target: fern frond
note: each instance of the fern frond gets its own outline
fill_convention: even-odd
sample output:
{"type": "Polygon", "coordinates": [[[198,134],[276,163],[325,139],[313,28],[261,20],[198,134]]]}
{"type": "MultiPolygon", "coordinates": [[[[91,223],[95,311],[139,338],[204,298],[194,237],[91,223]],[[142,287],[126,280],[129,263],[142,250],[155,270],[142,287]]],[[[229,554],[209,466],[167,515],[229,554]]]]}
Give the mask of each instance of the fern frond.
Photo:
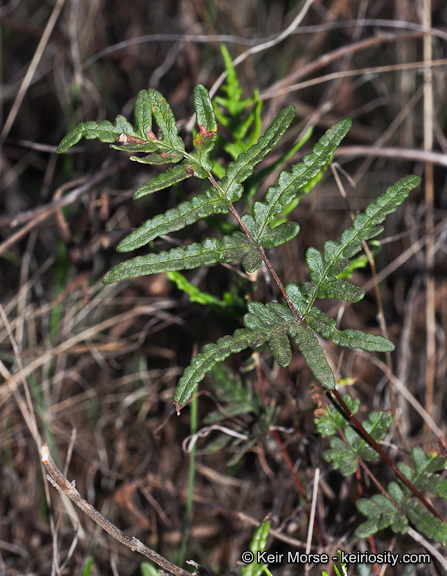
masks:
{"type": "Polygon", "coordinates": [[[229,203],[221,198],[215,188],[211,188],[202,194],[196,195],[191,199],[180,204],[175,208],[168,210],[163,214],[160,214],[151,219],[146,221],[143,225],[120,242],[116,249],[121,252],[129,252],[145,245],[155,238],[182,229],[186,226],[195,222],[212,214],[223,213],[228,213],[229,209],[229,203]]]}
{"type": "Polygon", "coordinates": [[[246,153],[240,154],[235,162],[230,163],[223,178],[220,183],[220,188],[224,197],[231,203],[241,198],[243,191],[242,183],[252,174],[254,168],[276,144],[287,129],[291,123],[295,115],[295,110],[293,106],[289,106],[279,113],[271,125],[257,143],[249,148],[246,153]]]}
{"type": "Polygon", "coordinates": [[[328,165],[331,161],[335,150],[352,125],[352,121],[348,118],[340,121],[327,131],[315,145],[311,154],[307,154],[302,161],[294,166],[290,172],[284,170],[280,173],[277,184],[269,187],[267,192],[265,201],[254,203],[254,216],[259,228],[256,238],[257,242],[263,234],[268,224],[279,214],[283,211],[285,207],[297,197],[303,187],[328,165]]]}
{"type": "Polygon", "coordinates": [[[199,383],[203,379],[205,375],[216,363],[221,362],[233,353],[239,352],[249,347],[255,348],[261,345],[266,339],[265,335],[261,332],[256,332],[243,328],[236,330],[232,336],[225,336],[221,338],[214,344],[209,344],[204,347],[202,352],[196,355],[192,360],[191,364],[187,367],[179,381],[174,397],[174,402],[182,408],[193,395],[199,383]]]}
{"type": "Polygon", "coordinates": [[[412,456],[414,463],[414,472],[407,464],[399,463],[398,466],[405,476],[421,491],[430,491],[431,493],[447,499],[447,479],[439,474],[435,474],[435,472],[440,472],[445,470],[447,466],[447,459],[432,453],[426,454],[423,449],[419,447],[412,448],[412,456]]]}
{"type": "MultiPolygon", "coordinates": [[[[319,433],[326,436],[332,436],[340,429],[345,429],[350,423],[345,413],[332,404],[330,404],[326,409],[323,415],[314,420],[319,433]]],[[[360,405],[360,400],[357,398],[352,398],[349,394],[345,394],[342,398],[353,416],[358,412],[360,405]]]]}
{"type": "MultiPolygon", "coordinates": [[[[133,195],[134,199],[139,199],[146,195],[169,187],[189,177],[187,166],[182,164],[173,167],[161,173],[138,188],[133,195]]],[[[142,158],[137,161],[143,160],[142,158]]]]}
{"type": "Polygon", "coordinates": [[[260,237],[259,242],[260,245],[265,248],[272,248],[283,244],[289,241],[294,238],[298,234],[300,229],[299,225],[294,222],[284,222],[273,229],[267,228],[262,236],[260,237]]]}
{"type": "Polygon", "coordinates": [[[152,129],[152,120],[151,99],[149,94],[147,90],[142,90],[138,93],[135,105],[135,115],[136,127],[139,134],[141,138],[146,140],[148,136],[152,129]]]}
{"type": "Polygon", "coordinates": [[[139,138],[139,134],[135,132],[132,126],[122,115],[117,116],[114,126],[110,121],[105,120],[98,123],[91,121],[80,124],[64,137],[57,149],[57,153],[61,153],[73,146],[83,137],[86,139],[99,139],[101,142],[112,143],[116,141],[120,134],[124,134],[134,138],[139,138]]]}
{"type": "Polygon", "coordinates": [[[249,328],[255,331],[259,330],[263,331],[274,356],[275,360],[279,366],[284,367],[290,364],[292,357],[292,353],[290,343],[287,334],[288,327],[295,323],[295,319],[289,309],[278,303],[268,302],[265,306],[259,302],[249,302],[248,307],[249,312],[244,317],[244,325],[249,328]]]}
{"type": "Polygon", "coordinates": [[[396,533],[406,534],[408,531],[408,520],[405,515],[401,512],[382,494],[376,494],[370,499],[359,499],[356,503],[357,508],[369,520],[363,523],[357,528],[355,533],[358,538],[366,538],[380,530],[390,527],[396,533]]]}
{"type": "Polygon", "coordinates": [[[163,272],[195,268],[202,265],[207,265],[219,262],[228,262],[243,258],[252,246],[250,240],[240,232],[236,232],[229,236],[225,236],[222,241],[214,238],[209,238],[200,243],[193,243],[184,248],[174,248],[168,251],[163,251],[157,254],[153,253],[143,256],[139,256],[121,263],[114,267],[104,278],[104,283],[111,283],[125,279],[163,272]]]}
{"type": "Polygon", "coordinates": [[[306,319],[312,329],[318,332],[324,337],[338,345],[344,347],[356,348],[372,352],[392,352],[395,348],[394,344],[386,338],[379,335],[370,334],[362,331],[349,329],[340,331],[336,330],[336,321],[332,319],[315,307],[312,307],[308,314],[306,315],[306,319]]]}
{"type": "Polygon", "coordinates": [[[131,156],[130,160],[143,164],[154,165],[162,165],[170,163],[179,163],[183,158],[183,156],[176,152],[170,153],[165,152],[157,153],[153,151],[154,146],[152,145],[150,150],[146,150],[145,145],[131,144],[130,145],[120,146],[114,145],[110,146],[115,149],[130,152],[144,152],[148,151],[151,153],[143,157],[139,156],[131,156]]]}
{"type": "Polygon", "coordinates": [[[410,191],[420,184],[421,179],[417,176],[411,175],[403,178],[392,186],[373,203],[368,206],[364,213],[359,214],[354,218],[353,225],[342,233],[340,242],[327,241],[324,246],[324,255],[314,248],[309,248],[306,254],[306,261],[310,271],[311,279],[313,283],[306,297],[308,303],[305,312],[307,314],[316,298],[330,297],[329,294],[333,294],[333,285],[337,280],[338,275],[348,269],[350,264],[349,259],[359,252],[362,247],[362,241],[367,240],[379,234],[383,229],[380,225],[390,213],[394,212],[397,208],[407,197],[410,191]]]}
{"type": "Polygon", "coordinates": [[[409,496],[409,491],[395,482],[391,482],[388,486],[388,492],[395,503],[400,507],[399,511],[384,495],[375,495],[370,499],[359,499],[356,504],[359,511],[369,519],[356,529],[356,536],[363,538],[367,537],[381,529],[391,527],[394,532],[407,533],[409,521],[427,537],[445,546],[447,545],[447,524],[427,510],[416,498],[409,496]]]}
{"type": "Polygon", "coordinates": [[[162,140],[158,140],[159,144],[160,150],[175,151],[182,153],[185,151],[185,146],[183,141],[179,136],[175,118],[169,104],[161,93],[154,89],[149,89],[149,93],[151,104],[151,110],[156,123],[160,130],[162,136],[162,140]]]}
{"type": "Polygon", "coordinates": [[[289,333],[295,341],[304,357],[308,366],[317,380],[327,389],[333,390],[336,386],[334,375],[327,361],[325,354],[314,333],[307,325],[297,323],[289,328],[289,333]]]}
{"type": "Polygon", "coordinates": [[[436,517],[432,514],[422,505],[420,501],[415,498],[410,498],[410,500],[404,504],[403,509],[408,518],[413,525],[417,527],[419,531],[432,540],[445,546],[447,546],[447,523],[436,517]]]}
{"type": "MultiPolygon", "coordinates": [[[[330,444],[331,448],[323,453],[323,457],[326,461],[331,463],[331,467],[335,470],[339,470],[344,476],[348,476],[354,473],[358,467],[358,457],[366,461],[371,461],[378,457],[378,454],[354,428],[348,427],[345,430],[345,436],[348,442],[348,445],[339,438],[335,438],[331,439],[330,444]]],[[[382,441],[393,421],[393,416],[382,411],[371,412],[366,421],[362,424],[364,428],[376,442],[382,441]]]]}

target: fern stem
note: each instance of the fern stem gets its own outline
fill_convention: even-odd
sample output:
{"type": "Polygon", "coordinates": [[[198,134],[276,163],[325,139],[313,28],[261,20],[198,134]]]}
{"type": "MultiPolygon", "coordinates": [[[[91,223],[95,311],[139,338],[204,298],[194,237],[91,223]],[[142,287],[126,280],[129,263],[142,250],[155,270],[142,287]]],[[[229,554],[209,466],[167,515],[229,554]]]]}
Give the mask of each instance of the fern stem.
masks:
{"type": "Polygon", "coordinates": [[[413,494],[434,516],[443,521],[445,521],[436,510],[425,498],[419,491],[406,477],[382,449],[379,445],[364,428],[351,412],[338,391],[335,389],[331,391],[347,416],[352,422],[361,434],[370,445],[382,458],[388,464],[398,477],[410,490],[413,494]]]}
{"type": "MultiPolygon", "coordinates": [[[[289,308],[294,316],[295,320],[301,323],[305,322],[304,318],[298,313],[291,301],[286,291],[284,286],[275,271],[261,246],[256,241],[243,222],[237,211],[230,202],[229,207],[231,212],[237,221],[243,231],[258,250],[267,268],[272,276],[289,308]]],[[[209,179],[213,185],[220,191],[219,187],[212,174],[209,179]]]]}

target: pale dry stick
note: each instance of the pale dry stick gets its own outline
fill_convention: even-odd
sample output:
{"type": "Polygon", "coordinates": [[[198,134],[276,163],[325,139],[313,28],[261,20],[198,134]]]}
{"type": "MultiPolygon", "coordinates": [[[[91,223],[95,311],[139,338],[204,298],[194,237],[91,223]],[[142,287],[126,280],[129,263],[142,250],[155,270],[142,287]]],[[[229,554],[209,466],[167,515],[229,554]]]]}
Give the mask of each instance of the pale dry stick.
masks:
{"type": "Polygon", "coordinates": [[[41,58],[49,39],[61,11],[64,4],[65,0],[57,0],[39,43],[32,59],[10,112],[0,135],[0,145],[1,147],[8,135],[17,115],[41,58]]]}
{"type": "MultiPolygon", "coordinates": [[[[81,65],[83,70],[104,57],[116,52],[137,44],[153,42],[178,42],[204,44],[214,44],[219,43],[236,44],[249,46],[258,45],[262,45],[276,39],[277,35],[261,38],[254,38],[250,39],[227,34],[209,35],[199,34],[195,35],[191,34],[150,34],[129,39],[110,46],[98,52],[92,56],[81,65]]],[[[428,33],[435,37],[447,41],[447,34],[441,30],[433,28],[427,28],[413,22],[389,20],[383,19],[365,19],[361,25],[365,27],[384,27],[404,29],[415,31],[421,33],[428,33]]],[[[342,21],[333,22],[314,25],[304,26],[292,32],[292,35],[301,34],[313,34],[317,32],[328,30],[334,30],[342,28],[351,28],[357,24],[357,20],[344,20],[342,21]]],[[[93,20],[87,18],[89,22],[93,20]]]]}
{"type": "Polygon", "coordinates": [[[50,455],[48,446],[46,443],[41,449],[41,453],[42,461],[47,472],[47,478],[53,486],[71,499],[73,503],[77,506],[97,524],[119,542],[130,548],[133,552],[137,552],[145,556],[165,570],[177,576],[191,576],[190,573],[171,563],[162,556],[149,548],[136,538],[128,536],[103,516],[91,505],[84,499],[76,489],[74,482],[70,482],[62,473],[55,464],[50,455]]]}
{"type": "MultiPolygon", "coordinates": [[[[315,470],[313,482],[314,482],[313,487],[312,502],[308,530],[306,546],[306,556],[310,553],[314,526],[316,509],[318,496],[318,492],[320,473],[320,469],[318,466],[315,470]]],[[[306,562],[305,568],[305,572],[306,576],[309,573],[310,565],[306,562]]]]}
{"type": "Polygon", "coordinates": [[[444,569],[447,573],[447,559],[445,555],[443,555],[428,541],[418,532],[413,528],[409,525],[407,534],[424,547],[440,564],[444,569]]]}
{"type": "Polygon", "coordinates": [[[423,34],[420,32],[408,32],[397,35],[393,33],[386,32],[354,42],[350,44],[340,47],[322,55],[291,73],[282,80],[278,81],[269,87],[269,91],[277,91],[287,87],[292,82],[314,73],[318,70],[349,55],[385,43],[391,42],[396,43],[404,39],[414,38],[418,38],[423,34]]]}
{"type": "MultiPolygon", "coordinates": [[[[434,254],[435,256],[433,231],[434,225],[434,184],[433,163],[425,162],[425,191],[426,213],[425,218],[427,242],[425,248],[425,253],[427,270],[426,289],[426,366],[425,407],[430,416],[433,412],[434,389],[436,372],[436,334],[435,297],[434,254]]],[[[433,148],[434,125],[433,92],[433,70],[427,67],[424,71],[424,151],[431,152],[433,148]]],[[[431,27],[431,0],[422,0],[422,25],[431,27]]],[[[425,62],[432,60],[432,39],[430,35],[424,33],[423,44],[423,54],[425,62]]]]}
{"type": "MultiPolygon", "coordinates": [[[[288,27],[281,32],[272,39],[254,46],[245,51],[232,61],[232,66],[235,67],[245,60],[248,56],[261,52],[278,44],[293,33],[301,23],[308,11],[314,0],[306,0],[306,1],[297,15],[288,27]]],[[[224,81],[227,75],[225,70],[214,83],[209,92],[211,99],[215,94],[224,81]]],[[[195,115],[194,113],[185,128],[190,132],[194,125],[195,119],[195,115]]]]}
{"type": "Polygon", "coordinates": [[[373,146],[353,145],[355,146],[341,146],[337,148],[334,154],[334,157],[354,156],[368,156],[384,158],[392,158],[400,160],[407,160],[417,162],[429,162],[440,166],[447,167],[447,157],[445,154],[434,152],[415,149],[393,148],[377,148],[373,146]]]}
{"type": "Polygon", "coordinates": [[[344,78],[365,75],[378,75],[387,72],[391,72],[412,69],[424,69],[428,67],[434,68],[441,66],[447,66],[447,59],[440,59],[427,62],[416,62],[396,64],[384,66],[371,67],[355,70],[350,70],[332,73],[325,75],[287,87],[282,89],[272,90],[261,93],[260,100],[267,100],[285,94],[298,91],[302,89],[340,78],[344,78]]]}

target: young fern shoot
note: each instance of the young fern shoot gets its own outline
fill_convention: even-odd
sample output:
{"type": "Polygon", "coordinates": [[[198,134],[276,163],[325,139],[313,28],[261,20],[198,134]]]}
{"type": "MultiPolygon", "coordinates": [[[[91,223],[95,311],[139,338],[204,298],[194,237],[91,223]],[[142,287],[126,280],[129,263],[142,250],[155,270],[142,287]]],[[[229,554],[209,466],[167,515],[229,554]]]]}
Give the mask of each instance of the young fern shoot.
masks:
{"type": "Polygon", "coordinates": [[[266,251],[293,239],[299,232],[299,224],[286,220],[287,208],[309,192],[331,163],[334,152],[351,127],[351,119],[342,119],[326,132],[307,155],[289,171],[283,169],[274,185],[270,186],[263,201],[257,201],[241,216],[233,204],[244,196],[244,184],[252,174],[254,169],[276,145],[294,119],[295,111],[292,105],[281,111],[259,139],[228,165],[222,178],[216,179],[212,172],[214,164],[211,155],[217,136],[217,125],[213,104],[205,87],[198,85],[194,91],[194,103],[199,129],[193,140],[193,150],[188,153],[179,134],[173,113],[165,98],[156,90],[142,90],[138,95],[135,107],[136,129],[122,116],[118,116],[114,124],[107,121],[82,123],[66,136],[57,149],[63,152],[84,137],[110,143],[112,148],[145,156],[131,156],[131,160],[147,164],[176,164],[138,188],[133,197],[137,199],[192,177],[209,180],[211,186],[205,191],[150,219],[119,243],[117,251],[130,252],[147,244],[159,236],[177,231],[207,216],[232,212],[242,229],[219,238],[208,238],[188,246],[136,257],[121,263],[105,275],[104,282],[109,283],[149,274],[192,269],[203,265],[240,261],[246,272],[254,272],[265,262],[276,282],[285,302],[250,302],[243,320],[243,327],[211,344],[206,345],[192,360],[179,382],[174,398],[178,413],[193,395],[199,383],[212,367],[234,353],[267,343],[280,367],[291,363],[292,355],[289,337],[296,342],[316,380],[326,389],[335,389],[336,381],[315,332],[341,346],[373,351],[386,352],[394,349],[393,343],[383,337],[356,330],[337,330],[335,322],[314,305],[318,299],[333,298],[355,303],[364,297],[364,291],[341,276],[350,267],[350,260],[361,250],[363,241],[376,237],[382,230],[382,224],[388,214],[394,212],[421,180],[416,176],[407,176],[392,186],[362,213],[357,215],[352,226],[344,231],[339,242],[326,242],[322,252],[310,247],[305,257],[311,280],[301,285],[291,283],[284,287],[269,263],[266,251]],[[157,137],[153,131],[153,119],[160,132],[157,137]]]}

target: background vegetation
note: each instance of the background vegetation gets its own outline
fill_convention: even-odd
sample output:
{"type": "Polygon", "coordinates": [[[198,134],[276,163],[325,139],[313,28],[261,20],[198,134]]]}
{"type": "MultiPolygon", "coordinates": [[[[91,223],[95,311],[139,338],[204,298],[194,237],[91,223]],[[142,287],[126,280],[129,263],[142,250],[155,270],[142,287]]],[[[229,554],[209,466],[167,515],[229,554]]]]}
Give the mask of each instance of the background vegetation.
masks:
{"type": "MultiPolygon", "coordinates": [[[[141,559],[115,542],[46,486],[40,462],[40,437],[49,442],[53,456],[89,502],[120,527],[176,562],[181,542],[188,486],[190,409],[175,417],[172,396],[179,377],[201,345],[235,330],[239,315],[193,302],[162,274],[106,286],[100,280],[122,257],[113,250],[119,240],[150,216],[172,207],[195,190],[190,183],[133,202],[132,192],[158,170],[130,163],[124,155],[96,142],[81,141],[68,156],[54,153],[62,137],[79,122],[129,116],[139,89],[157,88],[169,99],[184,139],[192,112],[192,91],[199,81],[210,89],[224,70],[219,44],[225,43],[233,58],[252,50],[236,69],[246,97],[259,89],[266,126],[285,105],[295,105],[298,119],[282,141],[284,153],[312,126],[312,142],[340,118],[350,116],[355,123],[335,157],[346,198],[330,172],[292,214],[302,233],[275,253],[274,266],[285,282],[305,281],[304,251],[337,237],[350,221],[350,212],[360,210],[406,173],[425,175],[424,186],[414,192],[401,209],[388,220],[376,262],[378,278],[367,267],[354,278],[368,293],[364,301],[337,310],[342,325],[377,333],[385,328],[397,348],[388,367],[384,357],[327,346],[326,353],[339,378],[347,378],[350,394],[361,400],[359,418],[378,408],[396,413],[396,425],[384,444],[393,460],[404,460],[415,445],[446,455],[447,290],[445,234],[447,229],[445,52],[447,12],[443,2],[346,0],[297,2],[172,0],[158,2],[98,0],[12,1],[0,8],[2,47],[2,101],[0,225],[0,353],[2,382],[0,388],[0,574],[81,574],[90,557],[96,574],[139,574],[141,559]],[[419,63],[436,59],[431,78],[419,63]],[[376,286],[380,288],[384,312],[379,319],[376,286]],[[432,17],[430,36],[420,25],[432,17]],[[300,26],[288,29],[302,9],[300,26]],[[434,421],[421,416],[420,404],[434,421]],[[432,57],[423,39],[431,39],[432,57]]],[[[354,501],[374,488],[331,471],[321,456],[329,443],[315,432],[311,375],[297,351],[288,369],[278,369],[269,355],[241,355],[201,385],[198,405],[200,430],[210,424],[209,413],[227,402],[229,384],[239,377],[257,404],[261,388],[278,409],[275,435],[262,428],[255,410],[223,421],[225,429],[197,439],[197,464],[187,557],[223,573],[235,567],[260,521],[272,514],[271,550],[305,549],[315,469],[321,469],[317,514],[320,532],[313,537],[313,550],[359,549],[353,532],[360,521],[354,501]],[[230,428],[246,436],[244,445],[219,448],[230,428]],[[297,473],[294,478],[288,466],[289,457],[297,473]],[[300,495],[296,476],[305,490],[300,495]]],[[[192,284],[223,299],[226,291],[243,307],[247,292],[271,299],[276,293],[267,276],[248,277],[229,266],[217,266],[184,274],[192,284]]],[[[421,551],[411,540],[384,532],[375,537],[376,550],[421,551]]],[[[204,223],[164,240],[170,244],[204,238],[204,223]]],[[[371,467],[384,484],[395,478],[380,460],[371,467]]],[[[404,566],[387,567],[387,574],[410,574],[404,566]]],[[[312,575],[332,568],[319,565],[308,569],[312,575]]],[[[296,163],[310,148],[310,142],[289,163],[296,163]]],[[[433,574],[434,566],[419,567],[417,574],[433,574]]],[[[274,180],[264,180],[261,192],[274,180]]]]}

